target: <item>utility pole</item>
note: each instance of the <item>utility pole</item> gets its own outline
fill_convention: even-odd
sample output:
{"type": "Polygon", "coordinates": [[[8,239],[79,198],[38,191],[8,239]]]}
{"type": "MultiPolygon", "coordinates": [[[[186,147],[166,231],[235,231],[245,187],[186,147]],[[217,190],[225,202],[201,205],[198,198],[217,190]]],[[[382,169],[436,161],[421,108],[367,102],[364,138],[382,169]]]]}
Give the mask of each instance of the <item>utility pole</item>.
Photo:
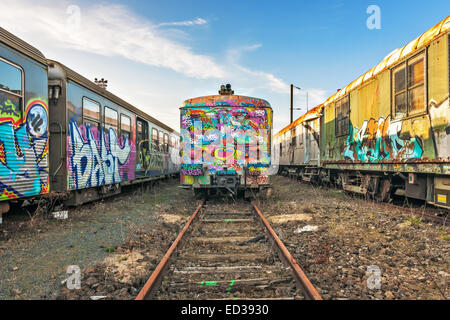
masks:
{"type": "Polygon", "coordinates": [[[308,98],[308,90],[306,93],[306,103],[307,113],[309,111],[308,98]]]}
{"type": "Polygon", "coordinates": [[[295,85],[291,84],[290,89],[290,123],[293,123],[293,108],[294,110],[293,103],[293,90],[294,86],[295,85]]]}

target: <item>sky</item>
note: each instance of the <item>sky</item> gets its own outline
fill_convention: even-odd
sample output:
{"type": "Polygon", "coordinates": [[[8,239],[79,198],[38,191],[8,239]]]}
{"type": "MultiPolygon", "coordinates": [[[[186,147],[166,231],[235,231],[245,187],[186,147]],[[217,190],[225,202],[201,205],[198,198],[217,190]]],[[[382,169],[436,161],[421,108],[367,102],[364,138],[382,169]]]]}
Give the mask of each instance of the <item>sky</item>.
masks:
{"type": "Polygon", "coordinates": [[[446,0],[421,1],[413,0],[346,0],[285,1],[245,0],[235,1],[197,0],[132,1],[40,0],[0,0],[1,26],[37,48],[48,58],[61,62],[89,79],[104,78],[108,80],[108,90],[179,131],[179,108],[184,100],[195,97],[216,94],[221,84],[230,83],[236,94],[266,99],[272,105],[274,112],[274,134],[289,124],[290,90],[291,83],[303,90],[295,90],[294,106],[303,110],[294,111],[294,119],[306,112],[306,91],[309,97],[308,104],[309,109],[321,103],[334,93],[370,69],[395,49],[403,46],[450,15],[450,2],[446,0]],[[374,4],[379,10],[379,16],[367,9],[374,4]],[[368,24],[378,21],[379,27],[369,29],[368,24]]]}

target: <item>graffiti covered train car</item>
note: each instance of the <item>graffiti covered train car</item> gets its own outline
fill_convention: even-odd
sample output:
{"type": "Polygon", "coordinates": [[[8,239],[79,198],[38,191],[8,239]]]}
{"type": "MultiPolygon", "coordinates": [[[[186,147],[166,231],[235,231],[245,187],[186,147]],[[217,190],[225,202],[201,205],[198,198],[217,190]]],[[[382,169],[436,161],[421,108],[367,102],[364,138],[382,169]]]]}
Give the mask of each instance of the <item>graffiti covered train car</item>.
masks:
{"type": "Polygon", "coordinates": [[[179,133],[85,78],[56,61],[47,60],[41,52],[0,27],[0,222],[4,213],[28,200],[39,199],[50,192],[69,194],[67,205],[76,205],[119,193],[123,186],[179,174],[179,133]]]}
{"type": "Polygon", "coordinates": [[[45,58],[41,52],[11,34],[0,27],[0,223],[2,214],[9,211],[10,207],[20,204],[20,199],[47,194],[49,190],[49,179],[48,170],[49,164],[48,153],[49,149],[47,83],[47,67],[45,58]]]}
{"type": "MultiPolygon", "coordinates": [[[[403,47],[392,52],[379,64],[328,99],[320,108],[319,150],[316,155],[318,165],[309,169],[310,175],[319,181],[331,182],[340,186],[345,190],[367,195],[381,201],[387,201],[394,195],[398,195],[423,200],[436,206],[450,208],[450,111],[449,100],[450,16],[403,47]]],[[[297,125],[290,125],[277,134],[278,143],[285,144],[284,148],[278,150],[285,159],[289,158],[288,152],[299,142],[292,138],[298,136],[298,125],[303,126],[306,122],[301,120],[297,125]]],[[[294,172],[303,177],[306,169],[297,162],[292,163],[284,162],[281,170],[294,172]]]]}
{"type": "Polygon", "coordinates": [[[48,60],[49,70],[50,114],[52,142],[50,146],[51,162],[51,177],[52,191],[62,192],[66,190],[74,191],[69,204],[76,205],[110,195],[120,193],[123,186],[178,173],[178,152],[179,134],[168,126],[138,109],[58,62],[48,60]]]}
{"type": "Polygon", "coordinates": [[[269,186],[269,170],[271,163],[271,146],[272,112],[270,104],[266,101],[261,99],[235,95],[230,85],[222,86],[219,95],[196,98],[186,100],[180,108],[181,116],[181,166],[180,175],[182,187],[193,189],[198,197],[214,194],[241,194],[247,191],[257,192],[269,186]]]}
{"type": "Polygon", "coordinates": [[[321,117],[323,109],[323,105],[319,105],[306,113],[274,136],[274,144],[276,151],[279,155],[279,166],[284,173],[300,177],[304,180],[310,182],[315,182],[317,179],[320,161],[320,139],[321,117]]]}

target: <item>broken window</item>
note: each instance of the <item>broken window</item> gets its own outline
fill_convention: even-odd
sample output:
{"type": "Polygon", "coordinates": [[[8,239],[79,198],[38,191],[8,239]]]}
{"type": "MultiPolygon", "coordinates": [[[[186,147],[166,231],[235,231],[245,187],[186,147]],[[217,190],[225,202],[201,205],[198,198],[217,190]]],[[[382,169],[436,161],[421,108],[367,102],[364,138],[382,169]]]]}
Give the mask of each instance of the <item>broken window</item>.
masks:
{"type": "Polygon", "coordinates": [[[336,136],[343,136],[348,134],[349,130],[349,120],[350,108],[349,101],[349,97],[347,94],[347,96],[335,102],[335,114],[336,112],[335,121],[335,126],[336,136]]]}

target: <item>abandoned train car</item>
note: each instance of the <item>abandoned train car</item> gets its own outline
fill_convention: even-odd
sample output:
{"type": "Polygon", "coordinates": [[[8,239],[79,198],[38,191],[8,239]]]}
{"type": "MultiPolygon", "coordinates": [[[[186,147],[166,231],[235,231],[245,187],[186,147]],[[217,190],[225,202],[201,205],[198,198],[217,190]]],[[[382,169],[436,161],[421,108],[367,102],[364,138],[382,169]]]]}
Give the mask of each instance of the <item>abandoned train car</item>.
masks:
{"type": "MultiPolygon", "coordinates": [[[[384,60],[344,88],[332,96],[320,106],[320,136],[317,141],[320,152],[316,154],[318,166],[309,170],[314,178],[320,181],[334,183],[346,190],[368,195],[381,201],[387,201],[395,194],[425,201],[436,206],[450,208],[450,111],[449,102],[450,16],[405,46],[390,53],[384,60]]],[[[283,146],[279,151],[287,160],[293,144],[299,144],[291,137],[297,137],[301,130],[292,124],[281,131],[276,137],[283,146]]],[[[285,162],[281,166],[281,170],[294,170],[302,174],[302,169],[292,167],[292,163],[285,162]]],[[[307,122],[299,120],[300,124],[307,122]]]]}
{"type": "Polygon", "coordinates": [[[268,173],[271,162],[271,147],[272,109],[269,103],[262,99],[234,95],[230,85],[222,86],[219,95],[196,98],[184,101],[180,109],[181,117],[181,147],[181,163],[180,176],[182,187],[191,188],[200,197],[206,195],[222,193],[235,195],[251,191],[257,192],[270,186],[268,173]]]}
{"type": "Polygon", "coordinates": [[[320,136],[321,118],[323,109],[323,105],[319,105],[306,113],[274,136],[274,146],[275,150],[279,155],[279,166],[282,173],[288,175],[294,175],[300,177],[305,181],[315,182],[317,180],[320,161],[320,136]]]}
{"type": "Polygon", "coordinates": [[[47,66],[45,58],[41,52],[0,27],[0,222],[3,213],[8,212],[10,208],[21,204],[21,199],[47,194],[49,190],[49,176],[48,172],[49,164],[48,154],[49,148],[47,82],[47,66]]]}
{"type": "Polygon", "coordinates": [[[2,214],[17,206],[21,206],[24,200],[37,200],[51,192],[69,194],[67,205],[76,205],[119,193],[122,186],[179,174],[179,133],[169,127],[56,61],[47,60],[41,52],[0,27],[0,224],[2,220],[2,214]]]}
{"type": "Polygon", "coordinates": [[[52,191],[61,192],[68,190],[73,191],[68,204],[75,205],[120,193],[122,186],[154,179],[177,173],[179,164],[178,146],[179,142],[179,134],[171,128],[109,92],[95,83],[88,80],[59,62],[49,60],[49,101],[51,142],[50,147],[50,175],[52,191]]]}

